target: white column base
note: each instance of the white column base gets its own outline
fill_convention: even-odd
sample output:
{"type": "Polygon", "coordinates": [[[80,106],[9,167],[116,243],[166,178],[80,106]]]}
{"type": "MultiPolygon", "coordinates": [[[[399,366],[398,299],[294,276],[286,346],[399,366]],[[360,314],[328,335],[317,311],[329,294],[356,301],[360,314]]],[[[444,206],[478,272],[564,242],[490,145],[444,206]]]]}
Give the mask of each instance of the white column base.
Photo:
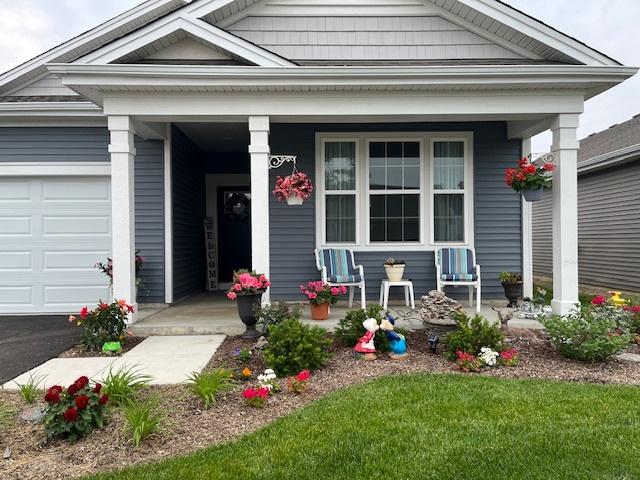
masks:
{"type": "Polygon", "coordinates": [[[579,303],[577,302],[556,300],[555,299],[551,301],[551,306],[553,314],[560,315],[566,315],[574,312],[579,309],[579,303]]]}

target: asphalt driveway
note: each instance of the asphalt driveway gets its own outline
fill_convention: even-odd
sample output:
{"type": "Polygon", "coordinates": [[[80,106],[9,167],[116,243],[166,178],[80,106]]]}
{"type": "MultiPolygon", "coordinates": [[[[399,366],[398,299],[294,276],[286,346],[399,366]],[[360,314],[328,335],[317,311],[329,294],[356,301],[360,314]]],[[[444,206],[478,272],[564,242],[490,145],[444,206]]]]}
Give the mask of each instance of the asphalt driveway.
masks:
{"type": "Polygon", "coordinates": [[[58,355],[80,341],[80,329],[69,323],[66,316],[0,316],[0,385],[58,355]]]}

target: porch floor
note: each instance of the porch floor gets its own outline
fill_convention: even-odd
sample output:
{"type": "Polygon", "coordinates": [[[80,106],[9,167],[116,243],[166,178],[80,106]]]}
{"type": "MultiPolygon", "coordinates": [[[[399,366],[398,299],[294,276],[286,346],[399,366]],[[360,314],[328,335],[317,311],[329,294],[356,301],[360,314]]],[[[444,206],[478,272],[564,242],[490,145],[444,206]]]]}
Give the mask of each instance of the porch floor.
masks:
{"type": "MultiPolygon", "coordinates": [[[[136,336],[169,335],[211,335],[215,334],[238,335],[244,333],[244,326],[238,317],[235,303],[229,300],[221,293],[202,292],[194,295],[167,308],[152,313],[142,310],[140,314],[143,318],[130,327],[131,332],[136,336]]],[[[330,318],[325,321],[311,321],[309,309],[304,303],[302,319],[304,323],[316,325],[331,331],[336,327],[339,321],[349,309],[347,303],[341,302],[331,308],[330,318]]],[[[419,311],[414,311],[408,319],[402,319],[398,320],[398,326],[410,330],[422,329],[422,323],[419,319],[419,311]]],[[[495,322],[499,321],[496,312],[491,309],[491,305],[504,305],[504,300],[482,303],[481,314],[489,320],[495,322]]],[[[510,323],[510,327],[534,329],[541,328],[538,322],[515,318],[510,323]]],[[[399,304],[391,303],[391,306],[405,313],[409,312],[409,308],[399,304]]],[[[464,307],[470,315],[475,314],[475,308],[464,307]]]]}

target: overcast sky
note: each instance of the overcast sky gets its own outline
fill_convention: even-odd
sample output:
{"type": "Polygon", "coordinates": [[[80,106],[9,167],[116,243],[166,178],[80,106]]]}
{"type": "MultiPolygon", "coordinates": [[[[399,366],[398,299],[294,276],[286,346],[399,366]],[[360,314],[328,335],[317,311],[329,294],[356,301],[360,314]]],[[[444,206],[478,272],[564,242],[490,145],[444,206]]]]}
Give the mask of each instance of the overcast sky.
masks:
{"type": "MultiPolygon", "coordinates": [[[[142,2],[138,0],[0,0],[0,70],[5,71],[142,2]]],[[[609,55],[627,65],[640,66],[640,35],[637,30],[640,17],[640,0],[505,0],[515,7],[580,40],[609,55]]],[[[580,136],[582,137],[628,119],[640,112],[640,75],[586,103],[585,113],[581,118],[580,136]]],[[[543,134],[534,140],[534,151],[539,152],[547,151],[550,143],[550,134],[543,134]]]]}

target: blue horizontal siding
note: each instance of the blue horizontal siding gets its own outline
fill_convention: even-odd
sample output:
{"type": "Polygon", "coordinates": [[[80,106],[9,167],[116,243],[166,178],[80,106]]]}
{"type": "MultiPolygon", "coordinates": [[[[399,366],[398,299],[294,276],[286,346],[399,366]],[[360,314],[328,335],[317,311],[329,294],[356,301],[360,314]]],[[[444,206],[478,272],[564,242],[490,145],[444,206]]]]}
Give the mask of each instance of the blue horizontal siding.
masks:
{"type": "MultiPolygon", "coordinates": [[[[504,169],[514,164],[521,155],[521,141],[507,139],[505,122],[466,123],[340,124],[273,124],[271,130],[270,143],[273,153],[297,154],[298,158],[298,169],[310,175],[315,185],[315,136],[317,132],[398,132],[472,131],[474,135],[475,246],[479,263],[482,269],[483,298],[499,298],[504,295],[497,275],[503,270],[522,271],[521,198],[503,183],[504,169]]],[[[320,277],[315,265],[313,251],[316,246],[315,194],[300,207],[292,207],[279,203],[271,195],[270,204],[270,221],[272,296],[277,299],[302,299],[298,285],[320,277]]],[[[405,259],[407,263],[405,276],[413,280],[417,297],[435,288],[434,252],[418,249],[414,251],[355,252],[355,261],[364,267],[367,284],[367,296],[371,301],[378,298],[381,279],[386,278],[383,266],[384,259],[390,256],[405,259]]],[[[274,183],[277,175],[286,175],[286,167],[271,171],[270,182],[274,183]]],[[[466,289],[459,292],[464,297],[466,289]]]]}

